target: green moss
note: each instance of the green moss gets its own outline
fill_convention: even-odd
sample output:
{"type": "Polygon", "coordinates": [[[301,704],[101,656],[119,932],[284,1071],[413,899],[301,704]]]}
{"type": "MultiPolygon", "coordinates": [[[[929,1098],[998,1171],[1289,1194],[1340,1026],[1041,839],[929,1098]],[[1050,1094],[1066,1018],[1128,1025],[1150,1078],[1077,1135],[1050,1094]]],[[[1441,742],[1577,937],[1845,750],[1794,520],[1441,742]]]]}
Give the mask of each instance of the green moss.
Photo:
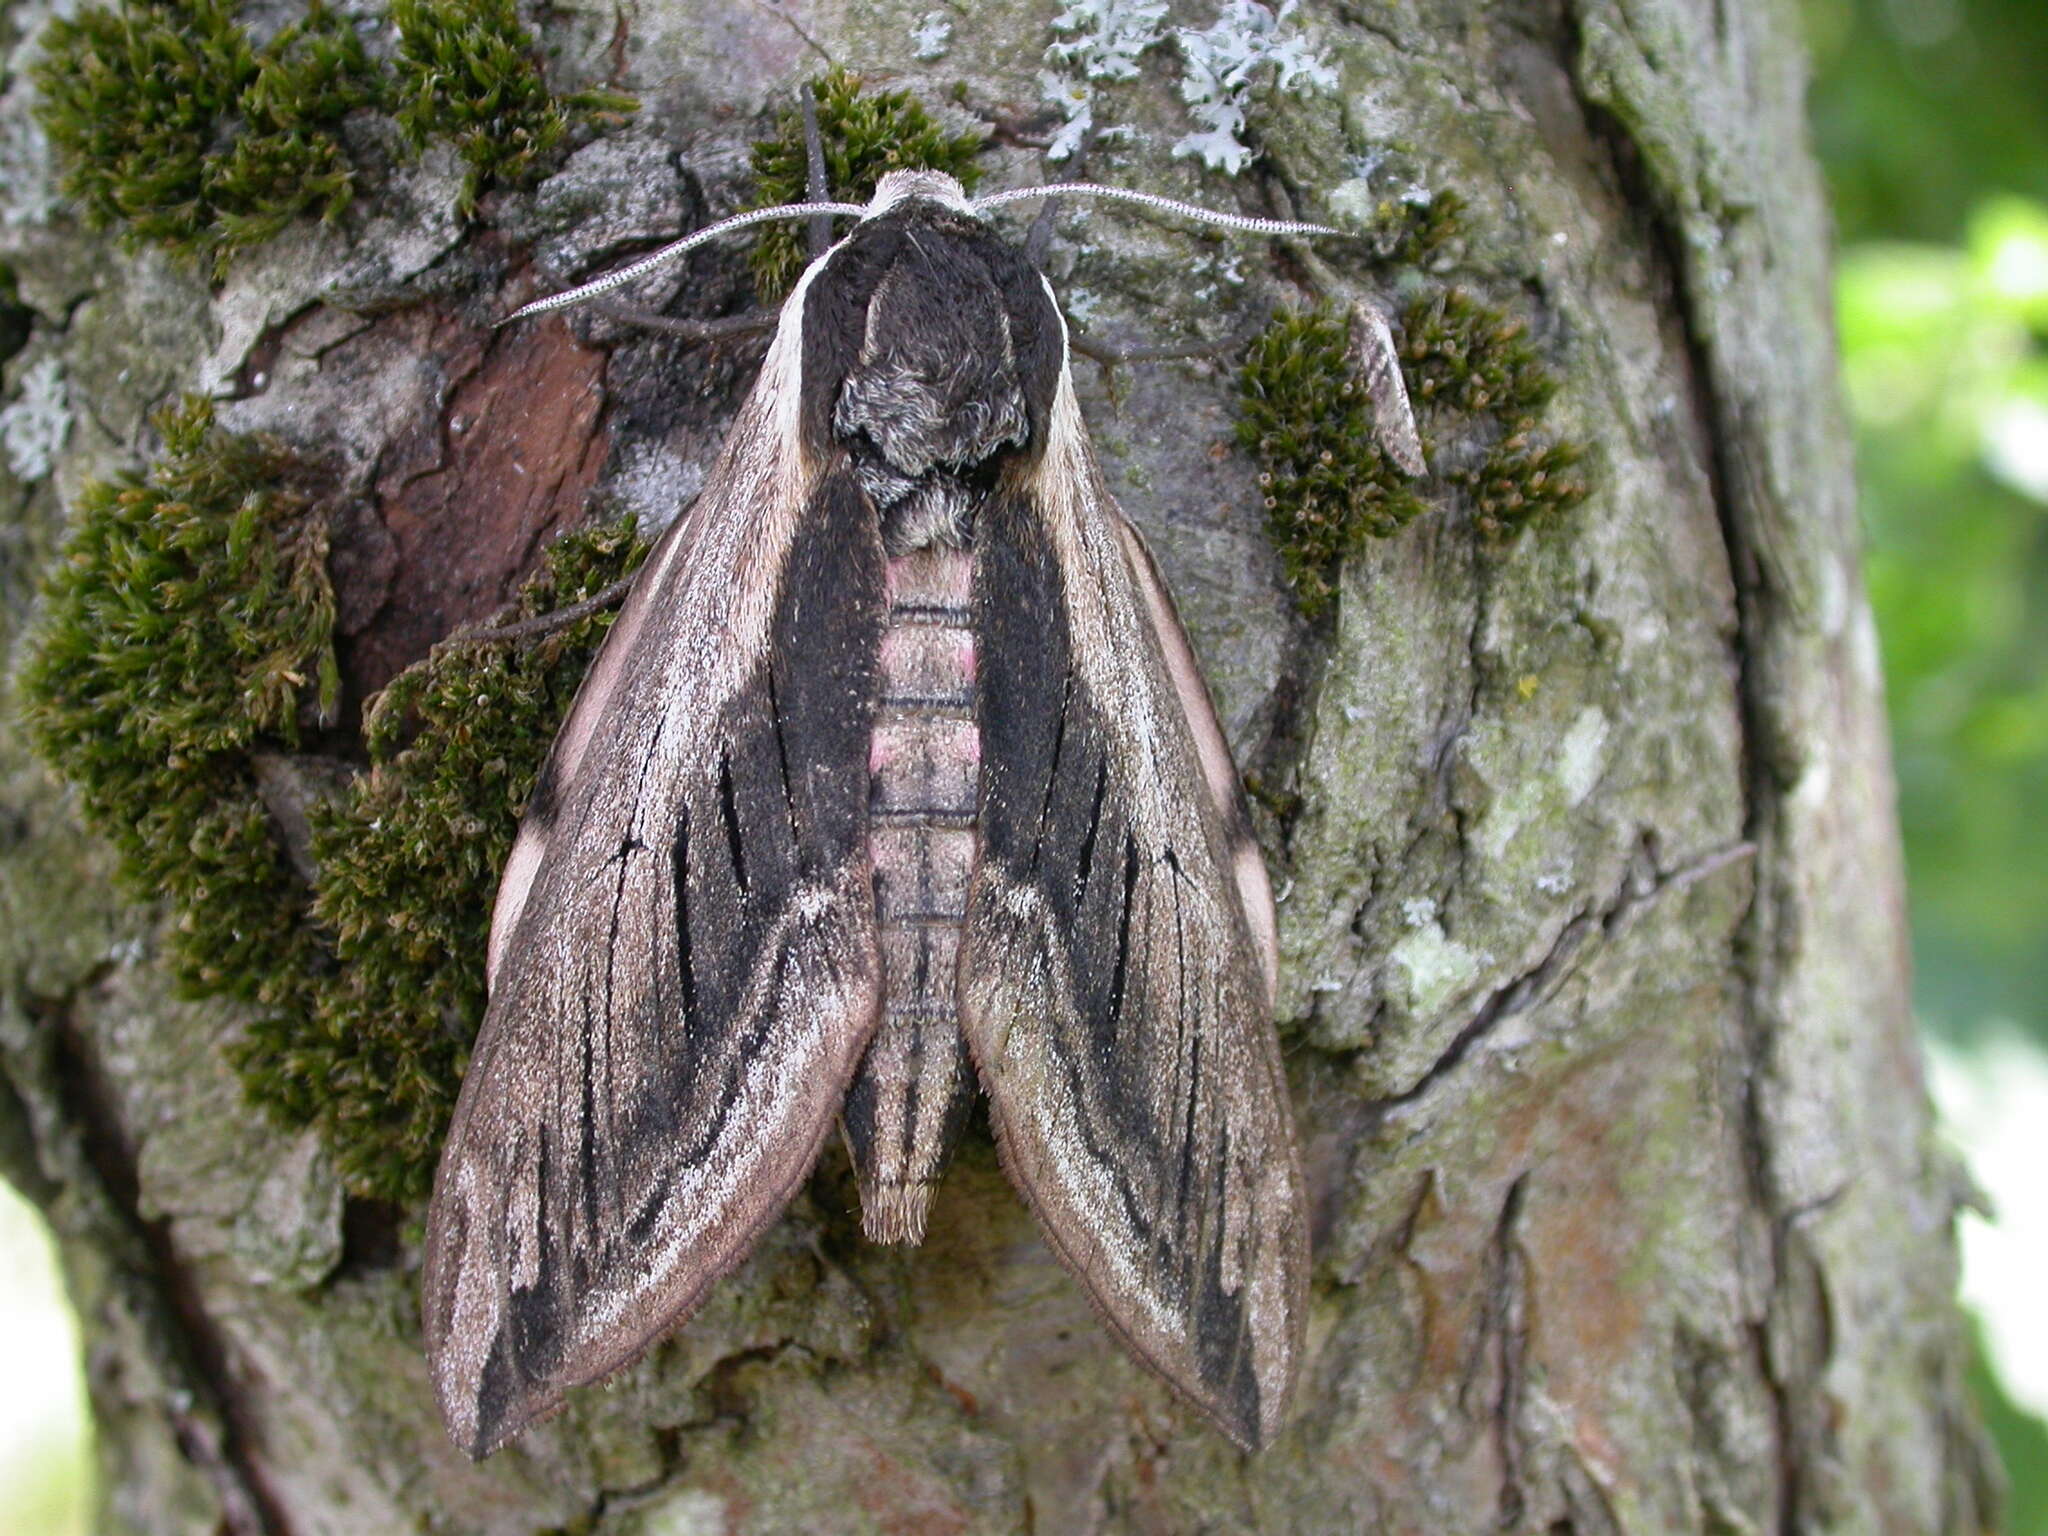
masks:
{"type": "Polygon", "coordinates": [[[1405,216],[1399,223],[1399,237],[1393,253],[1395,260],[1408,267],[1427,268],[1436,256],[1462,233],[1465,202],[1455,191],[1439,190],[1424,203],[1405,205],[1405,216]]]}
{"type": "Polygon", "coordinates": [[[1464,233],[1465,200],[1453,190],[1439,190],[1423,202],[1391,197],[1378,200],[1354,236],[1372,260],[1409,269],[1429,269],[1464,233]]]}
{"type": "Polygon", "coordinates": [[[350,22],[320,5],[258,50],[223,0],[149,0],[115,9],[95,7],[49,24],[35,74],[38,116],[66,165],[63,186],[95,227],[121,227],[130,241],[156,243],[178,254],[209,262],[217,276],[236,249],[270,238],[301,214],[336,217],[353,195],[353,174],[337,135],[347,113],[377,103],[382,89],[350,22]]]}
{"type": "MultiPolygon", "coordinates": [[[[298,747],[307,728],[332,726],[338,690],[324,520],[311,473],[276,444],[219,432],[202,400],[160,419],[166,452],[144,475],[86,488],[71,542],[45,586],[47,613],[21,677],[26,720],[35,748],[76,787],[86,822],[114,846],[124,887],[170,908],[165,958],[185,995],[234,997],[257,1006],[233,1060],[252,1098],[290,1125],[318,1125],[354,1191],[399,1201],[425,1194],[484,998],[483,959],[498,872],[551,737],[611,617],[590,614],[535,641],[446,645],[387,689],[366,740],[370,766],[343,794],[310,806],[312,884],[294,866],[258,788],[253,756],[298,747]]],[[[631,571],[645,551],[628,524],[587,530],[559,541],[519,599],[528,616],[589,596],[631,571]]]]}
{"type": "MultiPolygon", "coordinates": [[[[864,92],[859,77],[837,66],[813,83],[828,188],[835,201],[866,201],[885,172],[897,169],[928,169],[952,175],[971,191],[980,174],[975,159],[984,142],[977,132],[949,135],[908,91],[864,92]]],[[[807,160],[802,114],[793,108],[781,118],[776,135],[752,146],[757,208],[799,202],[807,196],[807,160]]],[[[757,241],[751,261],[762,298],[776,301],[792,287],[807,261],[804,231],[799,223],[770,226],[757,241]]]]}
{"type": "Polygon", "coordinates": [[[1539,431],[1540,414],[1559,384],[1528,337],[1526,324],[1457,290],[1412,305],[1403,318],[1403,358],[1418,417],[1436,423],[1439,436],[1488,441],[1486,457],[1476,469],[1455,469],[1442,476],[1444,482],[1465,494],[1480,534],[1501,543],[1541,519],[1567,511],[1584,500],[1590,488],[1577,470],[1586,456],[1580,443],[1547,439],[1539,431]]]}
{"type": "Polygon", "coordinates": [[[1408,479],[1386,459],[1375,440],[1371,404],[1349,356],[1348,320],[1340,309],[1326,308],[1282,315],[1253,343],[1240,375],[1240,441],[1259,458],[1270,531],[1303,611],[1313,617],[1328,609],[1341,563],[1369,538],[1389,536],[1427,507],[1408,479]]]}
{"type": "Polygon", "coordinates": [[[1320,617],[1335,597],[1341,564],[1372,538],[1389,536],[1433,506],[1455,501],[1467,507],[1480,534],[1495,544],[1584,500],[1588,486],[1576,470],[1585,456],[1579,444],[1542,437],[1538,418],[1558,385],[1518,321],[1455,291],[1418,301],[1402,317],[1402,361],[1426,456],[1434,467],[1439,443],[1484,444],[1478,467],[1451,469],[1421,480],[1409,480],[1381,453],[1374,436],[1371,407],[1349,354],[1347,318],[1335,307],[1281,315],[1252,346],[1240,376],[1240,440],[1260,460],[1271,532],[1304,614],[1320,617]]]}
{"type": "Polygon", "coordinates": [[[398,30],[399,124],[417,147],[433,137],[449,138],[468,167],[459,205],[465,215],[473,211],[478,194],[488,181],[524,181],[577,124],[637,109],[633,98],[615,92],[589,91],[558,97],[548,91],[531,37],[520,23],[513,0],[394,0],[392,15],[398,30]]]}
{"type": "Polygon", "coordinates": [[[268,240],[301,215],[336,218],[353,198],[356,174],[340,134],[344,118],[363,108],[391,108],[415,147],[436,136],[451,139],[467,167],[460,203],[466,215],[487,181],[524,179],[577,123],[634,108],[631,98],[604,91],[551,95],[512,0],[396,0],[392,13],[398,32],[395,82],[372,63],[352,21],[315,1],[305,18],[256,48],[228,0],[128,0],[117,8],[93,7],[51,23],[43,34],[36,111],[65,164],[64,188],[93,224],[207,263],[218,278],[235,251],[268,240]]]}
{"type": "Polygon", "coordinates": [[[166,939],[170,968],[183,991],[275,1002],[322,956],[303,923],[309,899],[273,834],[250,767],[251,749],[295,746],[303,728],[330,718],[339,688],[332,647],[333,600],[325,572],[326,525],[298,484],[305,473],[276,445],[217,432],[207,402],[197,400],[159,419],[166,453],[145,475],[86,487],[63,559],[45,583],[46,618],[21,682],[30,737],[39,752],[76,786],[86,821],[118,850],[121,880],[140,897],[164,900],[176,916],[166,939]]]}
{"type": "MultiPolygon", "coordinates": [[[[315,813],[313,849],[320,880],[314,911],[340,964],[314,990],[303,1013],[274,1015],[251,1032],[237,1059],[254,1096],[292,1121],[321,1125],[345,1179],[356,1191],[403,1202],[426,1193],[484,1000],[484,958],[497,879],[546,748],[612,616],[607,611],[523,644],[450,645],[396,680],[374,709],[367,741],[372,765],[343,800],[315,813]]],[[[586,598],[629,572],[646,552],[629,523],[582,531],[552,546],[544,571],[523,588],[519,607],[528,616],[586,598]]]]}

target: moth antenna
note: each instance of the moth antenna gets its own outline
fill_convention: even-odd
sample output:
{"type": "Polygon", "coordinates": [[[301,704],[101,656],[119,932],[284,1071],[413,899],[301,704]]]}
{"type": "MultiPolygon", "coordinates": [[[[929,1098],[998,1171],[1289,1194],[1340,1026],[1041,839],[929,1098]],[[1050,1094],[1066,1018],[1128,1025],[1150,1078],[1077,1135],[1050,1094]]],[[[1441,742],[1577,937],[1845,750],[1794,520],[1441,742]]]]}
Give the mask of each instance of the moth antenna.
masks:
{"type": "Polygon", "coordinates": [[[1228,214],[1142,191],[1089,183],[1059,183],[1010,190],[974,199],[968,206],[975,214],[1017,201],[1058,196],[1096,197],[1133,203],[1228,229],[1267,235],[1335,235],[1341,231],[1311,223],[1228,214]]]}
{"type": "Polygon", "coordinates": [[[724,218],[631,264],[575,288],[528,303],[498,322],[501,326],[535,314],[569,307],[634,281],[710,241],[738,229],[759,223],[788,218],[808,218],[820,215],[858,217],[867,211],[863,205],[835,203],[790,204],[744,211],[724,218]]]}
{"type": "Polygon", "coordinates": [[[1043,268],[1049,251],[1060,201],[1057,197],[1048,197],[1042,203],[1027,232],[1024,247],[1026,258],[1034,267],[1043,268]]]}

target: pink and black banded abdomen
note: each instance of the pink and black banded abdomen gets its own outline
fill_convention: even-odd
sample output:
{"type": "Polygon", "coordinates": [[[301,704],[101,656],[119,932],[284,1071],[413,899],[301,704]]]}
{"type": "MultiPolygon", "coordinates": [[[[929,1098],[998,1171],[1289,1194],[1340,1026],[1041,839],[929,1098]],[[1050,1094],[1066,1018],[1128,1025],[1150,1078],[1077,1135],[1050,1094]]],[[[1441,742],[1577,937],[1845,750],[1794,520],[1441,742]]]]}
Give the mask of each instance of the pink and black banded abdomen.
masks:
{"type": "Polygon", "coordinates": [[[927,547],[889,561],[889,608],[880,648],[879,693],[871,741],[870,841],[884,969],[883,1017],[844,1104],[844,1128],[860,1185],[866,1236],[879,1242],[921,1241],[931,1196],[963,1126],[978,1086],[958,1020],[956,977],[967,887],[976,852],[980,757],[975,711],[975,645],[971,607],[972,556],[963,550],[927,547]]]}

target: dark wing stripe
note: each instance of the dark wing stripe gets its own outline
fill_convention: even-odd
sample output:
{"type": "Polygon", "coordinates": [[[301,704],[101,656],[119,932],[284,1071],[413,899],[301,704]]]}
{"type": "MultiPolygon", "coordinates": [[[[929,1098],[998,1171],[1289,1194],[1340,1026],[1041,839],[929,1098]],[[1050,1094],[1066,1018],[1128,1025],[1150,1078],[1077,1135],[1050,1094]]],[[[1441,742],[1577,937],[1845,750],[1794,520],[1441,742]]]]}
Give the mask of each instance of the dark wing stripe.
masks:
{"type": "MultiPolygon", "coordinates": [[[[1032,848],[1031,868],[1035,871],[1039,865],[1047,828],[1052,814],[1053,798],[1060,779],[1059,771],[1065,740],[1065,729],[1071,697],[1073,679],[1070,671],[1063,677],[1061,706],[1055,720],[1049,767],[1045,777],[1045,794],[1040,809],[1037,829],[1032,848]]],[[[1092,849],[1093,829],[1091,825],[1088,845],[1092,849]]]]}
{"type": "Polygon", "coordinates": [[[789,833],[793,843],[801,842],[802,834],[795,821],[797,816],[783,712],[777,694],[775,679],[775,669],[771,666],[765,680],[768,698],[769,714],[773,730],[782,798],[789,823],[789,833]]]}
{"type": "Polygon", "coordinates": [[[671,857],[672,881],[681,1007],[681,1029],[677,1049],[685,1054],[692,1050],[699,1023],[690,919],[689,815],[687,801],[678,803],[676,830],[671,857]]]}
{"type": "Polygon", "coordinates": [[[1121,903],[1119,907],[1115,960],[1109,976],[1107,1006],[1103,1014],[1110,1039],[1104,1043],[1112,1047],[1122,1019],[1124,991],[1128,970],[1132,918],[1139,863],[1139,853],[1135,839],[1127,837],[1126,841],[1121,903]]]}
{"type": "MultiPolygon", "coordinates": [[[[1094,794],[1084,835],[1080,846],[1073,901],[1076,910],[1085,903],[1108,784],[1108,764],[1106,756],[1098,759],[1094,794]]],[[[1048,779],[1048,803],[1050,798],[1053,781],[1048,779]]]]}
{"type": "Polygon", "coordinates": [[[748,891],[749,883],[744,845],[735,798],[729,751],[721,754],[719,776],[719,810],[727,836],[729,854],[738,888],[743,897],[748,891]]]}

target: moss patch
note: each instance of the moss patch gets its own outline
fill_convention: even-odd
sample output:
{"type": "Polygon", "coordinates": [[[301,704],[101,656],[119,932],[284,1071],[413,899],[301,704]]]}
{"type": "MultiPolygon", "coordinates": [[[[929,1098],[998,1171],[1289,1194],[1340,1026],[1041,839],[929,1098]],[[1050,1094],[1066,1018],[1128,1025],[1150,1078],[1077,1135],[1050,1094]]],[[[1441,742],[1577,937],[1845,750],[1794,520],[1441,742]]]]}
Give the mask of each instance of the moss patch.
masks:
{"type": "Polygon", "coordinates": [[[302,729],[330,716],[339,687],[332,649],[333,600],[325,572],[325,527],[310,498],[294,487],[304,473],[277,445],[217,433],[201,400],[159,418],[165,456],[144,475],[87,487],[78,510],[77,529],[45,587],[46,619],[21,685],[30,737],[37,750],[76,786],[85,821],[117,849],[122,880],[138,897],[164,900],[176,916],[166,936],[167,960],[182,991],[277,1003],[322,957],[305,924],[309,898],[270,826],[250,765],[251,749],[294,746],[302,729]]]}
{"type": "Polygon", "coordinates": [[[1391,198],[1380,200],[1355,236],[1372,260],[1409,269],[1427,270],[1458,245],[1465,231],[1465,201],[1457,192],[1442,188],[1422,202],[1391,198]]]}
{"type": "Polygon", "coordinates": [[[372,62],[352,21],[315,1],[304,18],[258,48],[226,0],[131,0],[117,8],[91,7],[47,27],[36,72],[38,116],[65,163],[63,186],[95,227],[119,227],[130,242],[152,242],[222,273],[235,251],[268,240],[301,215],[336,218],[352,201],[359,172],[341,138],[343,119],[361,109],[391,110],[415,147],[437,136],[452,140],[467,167],[460,205],[467,215],[485,183],[525,179],[577,124],[633,108],[632,99],[605,91],[552,96],[510,0],[396,0],[392,14],[399,34],[395,77],[372,62]]]}
{"type": "Polygon", "coordinates": [[[459,206],[469,215],[483,186],[490,182],[527,180],[576,124],[636,110],[634,98],[610,91],[589,91],[558,97],[548,91],[530,34],[520,25],[513,0],[395,0],[391,13],[398,30],[398,123],[417,147],[435,136],[451,140],[467,168],[459,206]]]}
{"type": "Polygon", "coordinates": [[[1302,610],[1312,617],[1323,612],[1335,596],[1337,574],[1343,560],[1370,538],[1392,534],[1427,508],[1409,480],[1385,458],[1374,437],[1372,406],[1348,356],[1348,322],[1341,309],[1325,308],[1281,315],[1254,341],[1240,375],[1240,441],[1259,458],[1269,526],[1302,610]]]}
{"type": "Polygon", "coordinates": [[[1479,531],[1490,540],[1505,541],[1532,524],[1578,505],[1588,495],[1588,483],[1576,470],[1586,457],[1583,446],[1573,441],[1545,439],[1538,430],[1541,411],[1555,393],[1559,382],[1530,341],[1525,322],[1455,290],[1411,305],[1403,319],[1403,358],[1426,444],[1435,436],[1487,442],[1486,456],[1477,468],[1450,470],[1441,479],[1464,493],[1479,531]]]}
{"type": "MultiPolygon", "coordinates": [[[[974,159],[985,141],[977,132],[949,135],[908,91],[864,91],[858,77],[837,66],[813,83],[828,189],[834,200],[866,201],[885,172],[898,169],[924,169],[948,173],[972,191],[980,173],[974,159]]],[[[755,208],[800,202],[807,196],[807,160],[802,113],[793,109],[782,116],[775,135],[752,146],[752,167],[756,180],[755,208]]],[[[760,295],[769,302],[782,298],[794,284],[808,259],[804,231],[799,223],[770,226],[756,242],[751,261],[760,295]]]]}
{"type": "Polygon", "coordinates": [[[1578,444],[1542,438],[1537,421],[1557,385],[1518,321],[1455,291],[1415,302],[1402,316],[1402,362],[1427,459],[1435,467],[1438,443],[1484,444],[1481,462],[1412,481],[1386,458],[1375,440],[1371,406],[1349,355],[1348,318],[1336,306],[1282,315],[1253,343],[1240,375],[1240,440],[1259,460],[1271,532],[1304,615],[1319,618],[1335,598],[1341,564],[1372,538],[1390,536],[1425,511],[1454,500],[1468,507],[1481,536],[1496,543],[1583,500],[1588,488],[1576,469],[1584,455],[1578,444]]]}
{"type": "MultiPolygon", "coordinates": [[[[310,806],[312,882],[296,869],[258,787],[255,756],[296,748],[305,730],[330,723],[338,690],[324,524],[312,472],[275,444],[219,432],[204,401],[161,418],[166,452],[144,475],[86,489],[64,559],[45,583],[47,614],[21,682],[35,748],[76,786],[87,823],[116,847],[124,886],[171,909],[164,948],[181,992],[252,1002],[256,1015],[233,1058],[251,1097],[290,1125],[318,1125],[355,1191],[401,1202],[425,1195],[483,1002],[485,942],[498,873],[548,743],[611,617],[596,613],[527,643],[449,645],[393,683],[366,743],[371,766],[341,795],[310,806]]],[[[630,524],[590,529],[558,541],[518,601],[527,616],[587,597],[626,574],[645,553],[630,524]]]]}
{"type": "Polygon", "coordinates": [[[114,9],[94,8],[52,22],[42,37],[44,56],[35,68],[39,118],[67,165],[63,185],[95,227],[121,227],[130,241],[147,241],[211,264],[217,276],[235,250],[270,238],[302,213],[333,218],[352,200],[354,175],[337,135],[343,117],[380,101],[382,88],[353,26],[321,4],[258,50],[223,0],[155,0],[114,9]]]}
{"type": "MultiPolygon", "coordinates": [[[[342,801],[315,813],[313,848],[319,875],[314,911],[340,962],[299,1015],[275,1015],[252,1031],[236,1059],[253,1096],[291,1120],[320,1124],[352,1189],[402,1202],[426,1194],[485,998],[484,959],[497,881],[543,756],[613,614],[585,617],[534,642],[452,645],[398,678],[377,704],[367,742],[372,765],[342,801]]],[[[628,522],[585,530],[558,541],[519,598],[520,613],[530,617],[589,597],[635,568],[646,549],[628,522]]]]}

